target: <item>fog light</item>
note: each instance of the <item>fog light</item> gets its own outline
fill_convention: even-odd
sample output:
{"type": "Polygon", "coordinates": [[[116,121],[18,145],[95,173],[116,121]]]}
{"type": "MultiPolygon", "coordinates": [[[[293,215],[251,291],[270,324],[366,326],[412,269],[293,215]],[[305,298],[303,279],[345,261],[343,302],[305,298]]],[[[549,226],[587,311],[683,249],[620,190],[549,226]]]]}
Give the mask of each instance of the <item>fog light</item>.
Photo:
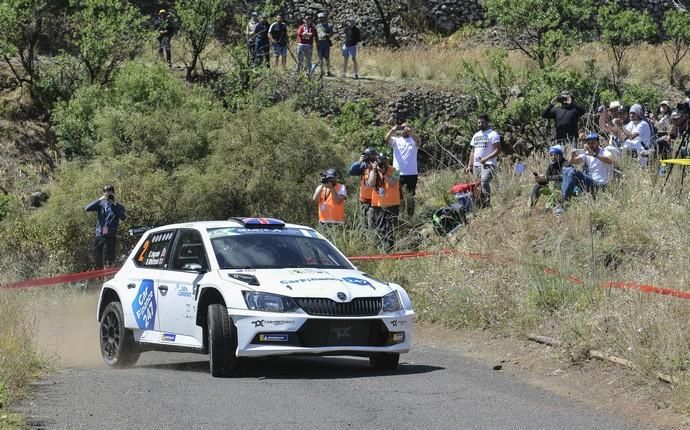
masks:
{"type": "Polygon", "coordinates": [[[391,332],[389,335],[388,340],[388,344],[391,345],[400,343],[404,342],[405,338],[405,333],[403,332],[391,332]]]}

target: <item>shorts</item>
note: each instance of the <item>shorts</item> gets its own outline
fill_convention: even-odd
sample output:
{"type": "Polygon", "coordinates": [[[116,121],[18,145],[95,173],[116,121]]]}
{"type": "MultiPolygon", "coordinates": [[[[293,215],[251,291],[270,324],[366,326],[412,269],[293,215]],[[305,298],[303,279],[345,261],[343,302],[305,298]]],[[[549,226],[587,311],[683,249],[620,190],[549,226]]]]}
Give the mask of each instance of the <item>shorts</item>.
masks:
{"type": "Polygon", "coordinates": [[[416,188],[418,180],[418,175],[400,175],[399,179],[399,183],[402,190],[410,195],[414,196],[416,193],[416,188]]]}
{"type": "Polygon", "coordinates": [[[345,46],[344,44],[342,51],[343,56],[346,58],[351,58],[355,59],[357,55],[357,45],[349,46],[345,46]]]}
{"type": "Polygon", "coordinates": [[[286,57],[288,52],[288,47],[286,46],[282,46],[277,44],[273,44],[272,46],[273,54],[276,57],[286,57]]]}
{"type": "Polygon", "coordinates": [[[327,40],[323,40],[325,41],[318,41],[317,44],[317,49],[318,57],[320,58],[329,59],[330,57],[330,52],[331,42],[327,40]]]}

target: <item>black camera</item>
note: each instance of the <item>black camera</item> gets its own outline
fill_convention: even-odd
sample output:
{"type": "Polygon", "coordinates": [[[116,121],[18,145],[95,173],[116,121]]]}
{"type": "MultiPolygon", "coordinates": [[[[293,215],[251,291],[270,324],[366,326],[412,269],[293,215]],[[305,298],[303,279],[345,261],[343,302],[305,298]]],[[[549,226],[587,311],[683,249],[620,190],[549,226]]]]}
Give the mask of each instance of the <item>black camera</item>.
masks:
{"type": "Polygon", "coordinates": [[[321,176],[321,182],[322,184],[326,184],[332,181],[328,178],[324,176],[321,176]]]}
{"type": "Polygon", "coordinates": [[[556,100],[557,102],[562,103],[568,102],[567,101],[567,97],[563,96],[558,96],[556,100]]]}

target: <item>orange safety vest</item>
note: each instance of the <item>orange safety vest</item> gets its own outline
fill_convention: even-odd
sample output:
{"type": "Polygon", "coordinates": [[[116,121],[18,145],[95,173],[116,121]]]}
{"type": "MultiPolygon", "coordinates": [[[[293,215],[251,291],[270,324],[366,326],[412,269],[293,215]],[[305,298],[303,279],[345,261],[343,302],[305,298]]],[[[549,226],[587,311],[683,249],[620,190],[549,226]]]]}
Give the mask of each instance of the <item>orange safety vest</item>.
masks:
{"type": "MultiPolygon", "coordinates": [[[[382,186],[378,187],[378,189],[374,189],[372,193],[372,199],[371,204],[375,207],[388,207],[400,205],[400,190],[399,183],[392,184],[387,181],[381,174],[377,173],[379,176],[379,182],[382,182],[382,186]]],[[[389,166],[386,172],[386,176],[392,176],[396,170],[392,166],[389,166]]]]}
{"type": "Polygon", "coordinates": [[[367,181],[370,171],[368,167],[364,172],[361,178],[360,195],[360,202],[365,203],[371,203],[373,191],[373,188],[367,185],[367,181]]]}
{"type": "Polygon", "coordinates": [[[336,184],[332,191],[324,187],[322,188],[318,205],[319,221],[323,223],[328,223],[343,224],[345,221],[345,200],[339,202],[335,202],[333,194],[345,188],[344,184],[336,184]]]}

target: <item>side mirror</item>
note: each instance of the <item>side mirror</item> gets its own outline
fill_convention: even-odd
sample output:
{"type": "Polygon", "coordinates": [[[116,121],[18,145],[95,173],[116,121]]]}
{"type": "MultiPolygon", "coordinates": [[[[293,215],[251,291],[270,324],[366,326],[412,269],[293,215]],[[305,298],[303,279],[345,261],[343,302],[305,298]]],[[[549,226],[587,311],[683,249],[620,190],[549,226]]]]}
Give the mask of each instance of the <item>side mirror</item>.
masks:
{"type": "Polygon", "coordinates": [[[189,271],[191,271],[199,273],[205,273],[208,271],[199,264],[197,263],[189,263],[184,265],[183,264],[182,270],[189,271]]]}

